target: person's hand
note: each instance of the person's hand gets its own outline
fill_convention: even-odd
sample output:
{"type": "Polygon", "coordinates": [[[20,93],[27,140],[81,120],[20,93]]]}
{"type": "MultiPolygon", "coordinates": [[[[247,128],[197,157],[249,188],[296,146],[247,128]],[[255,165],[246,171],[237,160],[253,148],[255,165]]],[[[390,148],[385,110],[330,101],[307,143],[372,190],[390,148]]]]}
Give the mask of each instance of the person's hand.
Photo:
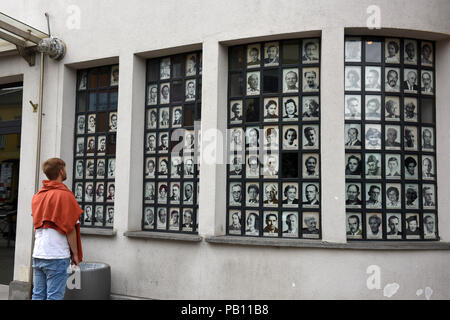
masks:
{"type": "Polygon", "coordinates": [[[72,264],[75,264],[77,267],[79,264],[79,260],[78,255],[73,255],[72,258],[72,264]]]}

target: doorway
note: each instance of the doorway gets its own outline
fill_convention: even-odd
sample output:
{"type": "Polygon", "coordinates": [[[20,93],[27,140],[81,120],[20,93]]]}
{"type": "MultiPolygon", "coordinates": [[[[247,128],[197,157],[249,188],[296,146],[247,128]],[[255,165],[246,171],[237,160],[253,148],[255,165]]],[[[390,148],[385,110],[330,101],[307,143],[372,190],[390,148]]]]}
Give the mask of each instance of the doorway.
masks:
{"type": "Polygon", "coordinates": [[[23,82],[4,85],[0,85],[0,285],[8,285],[13,280],[16,227],[19,173],[21,130],[23,82]]]}

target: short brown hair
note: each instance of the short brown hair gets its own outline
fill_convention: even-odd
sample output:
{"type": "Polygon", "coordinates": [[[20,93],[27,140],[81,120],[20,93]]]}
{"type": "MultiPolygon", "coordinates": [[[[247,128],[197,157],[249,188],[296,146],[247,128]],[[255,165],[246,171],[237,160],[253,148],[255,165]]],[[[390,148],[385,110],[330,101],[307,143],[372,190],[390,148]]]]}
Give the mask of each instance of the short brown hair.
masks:
{"type": "Polygon", "coordinates": [[[42,167],[43,171],[49,180],[56,180],[58,177],[61,169],[62,169],[66,166],[65,162],[61,159],[57,158],[50,158],[43,163],[42,167]]]}

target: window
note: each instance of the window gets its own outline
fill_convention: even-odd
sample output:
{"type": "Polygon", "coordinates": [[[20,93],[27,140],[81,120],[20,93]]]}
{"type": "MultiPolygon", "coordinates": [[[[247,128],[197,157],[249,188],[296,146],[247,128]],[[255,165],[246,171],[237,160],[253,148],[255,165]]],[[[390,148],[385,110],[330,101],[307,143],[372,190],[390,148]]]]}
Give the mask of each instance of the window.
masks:
{"type": "Polygon", "coordinates": [[[112,228],[114,216],[115,180],[115,165],[117,118],[117,103],[119,66],[115,65],[78,71],[76,113],[75,122],[73,191],[77,200],[84,211],[81,221],[82,227],[101,227],[112,228]]]}
{"type": "Polygon", "coordinates": [[[293,238],[321,239],[321,209],[320,146],[320,38],[257,43],[229,48],[228,126],[229,154],[227,169],[227,235],[293,238]]]}
{"type": "Polygon", "coordinates": [[[347,37],[345,43],[345,115],[346,183],[347,239],[352,240],[438,240],[437,224],[436,185],[435,105],[434,90],[435,86],[434,49],[434,42],[411,39],[359,37],[347,37]]]}
{"type": "Polygon", "coordinates": [[[201,51],[147,60],[147,84],[145,124],[144,161],[144,183],[142,229],[148,231],[178,232],[185,233],[197,233],[198,227],[198,171],[199,173],[196,121],[200,121],[201,115],[201,70],[202,55],[201,51]]]}

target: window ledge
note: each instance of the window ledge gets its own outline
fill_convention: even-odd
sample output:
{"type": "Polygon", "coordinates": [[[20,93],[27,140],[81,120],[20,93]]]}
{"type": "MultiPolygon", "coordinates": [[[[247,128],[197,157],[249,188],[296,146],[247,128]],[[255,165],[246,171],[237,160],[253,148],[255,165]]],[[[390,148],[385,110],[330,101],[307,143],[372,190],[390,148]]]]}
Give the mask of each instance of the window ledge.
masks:
{"type": "Polygon", "coordinates": [[[335,243],[317,240],[297,239],[282,239],[278,238],[274,239],[245,237],[229,236],[208,236],[204,238],[206,242],[214,244],[225,244],[251,246],[285,247],[308,248],[333,249],[375,250],[450,250],[450,242],[426,241],[411,241],[407,242],[381,241],[382,242],[372,241],[340,243],[335,243]]]}
{"type": "Polygon", "coordinates": [[[116,236],[117,233],[116,230],[112,229],[91,228],[90,228],[80,228],[80,231],[81,235],[90,235],[99,236],[112,237],[116,236]]]}
{"type": "Polygon", "coordinates": [[[138,231],[128,231],[124,233],[124,236],[132,238],[145,239],[156,239],[167,240],[180,241],[197,242],[201,242],[203,238],[201,236],[194,234],[171,233],[156,232],[138,231]]]}

